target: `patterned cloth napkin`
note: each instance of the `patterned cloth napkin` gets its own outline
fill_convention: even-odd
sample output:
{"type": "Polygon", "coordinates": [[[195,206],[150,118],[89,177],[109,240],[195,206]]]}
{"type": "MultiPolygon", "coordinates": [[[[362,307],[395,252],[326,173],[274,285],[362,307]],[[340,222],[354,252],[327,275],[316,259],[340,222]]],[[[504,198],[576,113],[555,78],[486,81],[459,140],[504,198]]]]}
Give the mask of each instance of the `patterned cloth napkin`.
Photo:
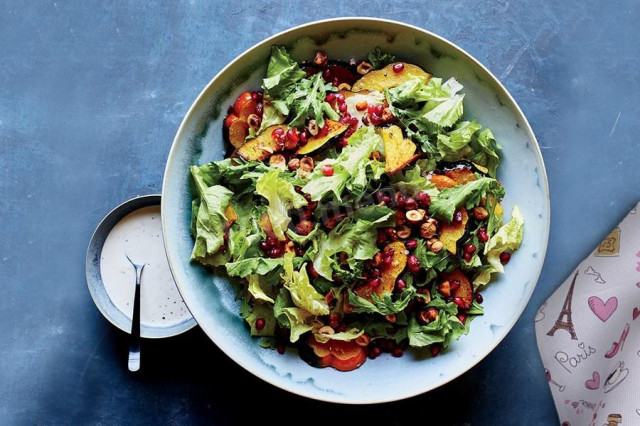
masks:
{"type": "Polygon", "coordinates": [[[579,266],[540,308],[535,319],[537,343],[562,426],[590,425],[595,426],[640,425],[640,220],[640,202],[579,266]]]}

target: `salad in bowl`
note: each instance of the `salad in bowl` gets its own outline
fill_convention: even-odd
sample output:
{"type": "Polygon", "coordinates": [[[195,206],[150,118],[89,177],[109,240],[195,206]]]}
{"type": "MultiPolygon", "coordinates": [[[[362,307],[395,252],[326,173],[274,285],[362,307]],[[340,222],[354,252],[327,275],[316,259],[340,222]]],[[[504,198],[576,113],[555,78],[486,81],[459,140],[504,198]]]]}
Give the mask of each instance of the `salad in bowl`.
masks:
{"type": "Polygon", "coordinates": [[[297,63],[283,46],[273,46],[262,86],[241,94],[230,108],[224,122],[224,136],[234,148],[228,158],[190,167],[193,199],[191,209],[192,261],[232,278],[247,332],[259,339],[259,346],[284,353],[288,347],[297,349],[300,357],[312,366],[351,371],[386,352],[395,358],[412,348],[422,348],[435,357],[468,332],[474,319],[483,314],[483,290],[496,272],[500,274],[523,239],[523,213],[515,206],[506,222],[501,202],[506,192],[496,175],[501,161],[501,147],[491,131],[476,120],[464,120],[464,87],[454,78],[444,80],[377,48],[366,57],[343,61],[333,60],[320,50],[308,61],[297,63]]]}

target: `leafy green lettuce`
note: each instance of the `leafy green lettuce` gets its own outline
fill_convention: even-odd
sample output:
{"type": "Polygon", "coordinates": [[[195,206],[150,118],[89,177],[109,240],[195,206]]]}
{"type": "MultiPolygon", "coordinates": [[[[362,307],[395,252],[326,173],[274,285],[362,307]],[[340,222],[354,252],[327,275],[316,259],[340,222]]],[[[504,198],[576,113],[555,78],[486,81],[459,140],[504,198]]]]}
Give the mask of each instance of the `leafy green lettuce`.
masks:
{"type": "MultiPolygon", "coordinates": [[[[481,198],[489,195],[493,196],[493,200],[500,200],[504,195],[504,189],[495,179],[484,177],[465,184],[448,188],[444,188],[432,201],[430,208],[430,213],[437,218],[442,219],[448,222],[452,221],[455,210],[462,205],[469,209],[480,204],[481,198]]],[[[490,208],[490,213],[494,210],[490,208]]]]}
{"type": "Polygon", "coordinates": [[[381,297],[374,293],[371,294],[371,301],[361,297],[349,290],[348,293],[348,301],[353,307],[353,311],[357,313],[375,313],[385,315],[395,314],[405,309],[411,300],[416,294],[416,289],[408,285],[394,302],[390,294],[385,294],[381,297]]]}
{"type": "Polygon", "coordinates": [[[284,287],[289,290],[293,303],[300,308],[305,310],[314,315],[325,315],[329,313],[329,307],[325,299],[311,284],[304,263],[298,272],[294,270],[293,259],[293,253],[287,253],[284,257],[284,272],[282,276],[284,287]]]}
{"type": "Polygon", "coordinates": [[[464,325],[456,316],[459,308],[452,302],[447,302],[438,298],[434,298],[427,306],[438,309],[439,314],[436,320],[424,325],[419,323],[415,317],[410,318],[407,331],[410,345],[416,347],[422,347],[437,343],[440,343],[445,350],[451,342],[458,339],[463,335],[469,333],[469,326],[472,316],[468,317],[464,325]]]}
{"type": "Polygon", "coordinates": [[[384,51],[379,47],[381,46],[376,46],[374,50],[368,54],[368,61],[372,64],[374,69],[378,69],[382,68],[387,65],[396,61],[396,56],[384,51]]]}
{"type": "Polygon", "coordinates": [[[382,140],[372,127],[363,127],[355,132],[349,139],[349,145],[334,159],[328,158],[317,164],[307,183],[303,188],[303,192],[311,195],[312,200],[316,201],[322,199],[328,192],[333,192],[336,198],[340,201],[342,192],[346,189],[355,195],[362,195],[370,179],[379,179],[384,170],[384,165],[378,161],[370,159],[370,155],[381,146],[382,140]],[[332,176],[326,176],[321,172],[324,165],[332,165],[334,172],[332,176]],[[367,175],[367,170],[371,171],[372,177],[367,175]]]}
{"type": "Polygon", "coordinates": [[[476,138],[472,140],[471,145],[475,152],[471,159],[474,163],[484,166],[489,170],[489,175],[495,178],[497,173],[497,169],[500,163],[499,150],[500,152],[501,146],[496,141],[490,129],[485,129],[477,134],[476,138]]]}
{"type": "Polygon", "coordinates": [[[475,278],[473,283],[475,288],[485,285],[490,281],[492,273],[504,273],[504,268],[499,258],[500,254],[505,251],[514,251],[519,248],[522,240],[524,229],[524,219],[522,213],[518,207],[514,206],[510,221],[502,226],[498,230],[489,240],[486,244],[484,250],[488,265],[482,267],[481,271],[475,278]]]}
{"type": "Polygon", "coordinates": [[[299,208],[307,204],[307,202],[304,197],[296,192],[294,186],[288,181],[280,176],[281,172],[278,170],[274,170],[263,174],[258,179],[256,185],[256,193],[264,197],[268,200],[268,214],[275,234],[279,240],[285,240],[285,232],[291,220],[288,213],[291,208],[299,208]]]}
{"type": "Polygon", "coordinates": [[[275,300],[273,312],[280,326],[290,329],[290,341],[293,343],[299,340],[300,335],[312,330],[310,323],[314,316],[306,310],[295,306],[289,292],[286,288],[281,288],[279,293],[275,300]]]}

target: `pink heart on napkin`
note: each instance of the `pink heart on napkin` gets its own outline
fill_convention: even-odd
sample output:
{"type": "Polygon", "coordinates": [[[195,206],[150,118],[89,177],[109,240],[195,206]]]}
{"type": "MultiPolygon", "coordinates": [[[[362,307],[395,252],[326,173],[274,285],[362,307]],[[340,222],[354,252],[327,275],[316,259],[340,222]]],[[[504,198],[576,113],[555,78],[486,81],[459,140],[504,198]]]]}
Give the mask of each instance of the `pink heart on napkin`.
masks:
{"type": "Polygon", "coordinates": [[[594,371],[591,379],[590,379],[585,382],[585,386],[587,389],[594,390],[598,389],[600,384],[600,376],[598,372],[594,371]]]}
{"type": "Polygon", "coordinates": [[[593,313],[602,321],[605,323],[618,307],[618,301],[616,297],[611,297],[605,303],[598,296],[593,296],[588,299],[588,304],[593,313]]]}

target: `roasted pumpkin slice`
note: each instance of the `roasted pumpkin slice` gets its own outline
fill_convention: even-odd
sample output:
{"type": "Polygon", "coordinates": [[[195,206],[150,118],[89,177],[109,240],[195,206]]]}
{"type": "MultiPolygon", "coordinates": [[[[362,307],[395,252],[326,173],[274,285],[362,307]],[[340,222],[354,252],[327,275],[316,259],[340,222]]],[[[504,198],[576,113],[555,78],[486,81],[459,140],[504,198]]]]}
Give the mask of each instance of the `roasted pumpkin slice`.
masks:
{"type": "Polygon", "coordinates": [[[391,293],[394,289],[396,280],[405,268],[407,262],[406,247],[402,241],[396,241],[385,246],[383,253],[393,250],[391,266],[381,272],[381,283],[378,287],[374,288],[368,285],[364,285],[356,289],[355,292],[359,296],[370,300],[371,294],[375,293],[380,296],[391,293]]]}
{"type": "Polygon", "coordinates": [[[449,170],[445,171],[445,175],[455,181],[457,185],[463,185],[469,182],[476,180],[475,174],[471,169],[467,168],[456,168],[449,170]]]}
{"type": "Polygon", "coordinates": [[[445,223],[441,224],[440,240],[451,254],[456,254],[457,241],[464,235],[466,225],[468,221],[468,215],[467,211],[463,206],[459,210],[463,219],[459,222],[445,223]]]}
{"type": "Polygon", "coordinates": [[[264,231],[267,236],[267,237],[276,238],[269,216],[267,212],[263,212],[258,221],[258,224],[263,231],[264,231]]]}
{"type": "Polygon", "coordinates": [[[390,174],[394,173],[402,169],[413,160],[417,147],[411,140],[403,138],[402,130],[397,125],[393,125],[385,128],[380,128],[378,131],[383,140],[385,155],[385,171],[390,174]]]}
{"type": "Polygon", "coordinates": [[[330,140],[346,131],[349,125],[331,120],[325,120],[325,126],[327,127],[327,131],[320,133],[313,137],[309,138],[306,144],[302,146],[297,150],[296,155],[305,155],[317,150],[326,144],[330,140]]]}
{"type": "Polygon", "coordinates": [[[456,181],[449,177],[445,175],[435,174],[431,174],[428,178],[436,187],[438,190],[442,190],[444,188],[450,188],[457,185],[456,181]]]}
{"type": "Polygon", "coordinates": [[[236,222],[237,218],[237,214],[232,204],[228,204],[224,211],[225,217],[226,217],[226,221],[224,227],[225,230],[227,230],[236,222]]]}
{"type": "Polygon", "coordinates": [[[459,306],[463,309],[469,309],[473,301],[473,289],[471,283],[465,274],[461,270],[457,269],[452,272],[448,274],[442,274],[445,280],[449,281],[450,285],[453,280],[458,281],[459,286],[452,291],[452,296],[455,298],[459,298],[462,302],[459,306]]]}
{"type": "Polygon", "coordinates": [[[321,368],[326,367],[332,367],[340,371],[351,371],[362,365],[366,360],[366,350],[353,341],[330,340],[326,343],[322,343],[316,340],[314,336],[310,336],[308,344],[312,351],[301,351],[301,354],[310,365],[321,368]]]}
{"type": "Polygon", "coordinates": [[[269,157],[276,149],[276,142],[272,137],[272,132],[277,128],[282,128],[285,132],[289,128],[285,125],[275,125],[267,128],[257,137],[246,142],[237,149],[234,155],[238,156],[248,161],[262,161],[269,157]]]}
{"type": "Polygon", "coordinates": [[[382,92],[386,89],[397,86],[415,78],[423,78],[427,81],[430,79],[431,75],[415,65],[404,63],[404,68],[399,72],[395,72],[393,68],[397,63],[392,63],[379,70],[369,72],[357,81],[352,87],[352,91],[357,92],[364,90],[373,90],[382,92]]]}

